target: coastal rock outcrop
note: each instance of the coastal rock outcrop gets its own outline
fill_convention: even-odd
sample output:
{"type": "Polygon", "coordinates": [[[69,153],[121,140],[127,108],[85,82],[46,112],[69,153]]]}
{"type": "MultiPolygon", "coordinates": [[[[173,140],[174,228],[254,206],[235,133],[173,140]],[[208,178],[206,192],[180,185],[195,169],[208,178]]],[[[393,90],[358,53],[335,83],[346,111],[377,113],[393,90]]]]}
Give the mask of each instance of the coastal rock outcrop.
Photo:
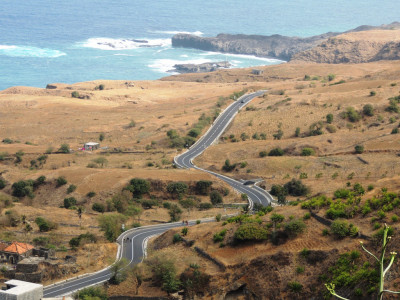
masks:
{"type": "Polygon", "coordinates": [[[261,57],[268,57],[275,58],[287,61],[296,53],[306,50],[318,45],[320,42],[338,34],[339,33],[328,33],[320,35],[305,38],[295,37],[290,37],[279,35],[264,36],[260,35],[247,35],[239,34],[235,35],[227,34],[220,34],[215,37],[204,37],[188,34],[177,34],[172,37],[172,45],[175,47],[193,48],[208,51],[213,51],[227,53],[253,55],[261,57]]]}
{"type": "Polygon", "coordinates": [[[227,53],[253,55],[261,57],[268,57],[288,61],[293,59],[317,62],[335,63],[350,62],[362,62],[383,59],[398,59],[399,53],[397,40],[396,37],[391,45],[387,39],[384,44],[382,41],[372,42],[369,41],[369,35],[374,31],[387,32],[394,32],[400,28],[400,22],[392,22],[394,23],[378,26],[372,26],[364,25],[348,31],[345,34],[369,32],[356,42],[351,42],[348,40],[336,37],[343,34],[331,32],[310,37],[291,37],[279,35],[261,36],[263,35],[224,34],[220,34],[215,37],[204,37],[188,34],[177,34],[172,37],[172,46],[177,47],[193,48],[207,51],[211,51],[227,53]],[[334,58],[332,54],[322,54],[337,48],[343,42],[341,54],[334,58]],[[361,55],[362,59],[356,59],[361,55]],[[362,49],[366,46],[366,50],[362,49]]]}

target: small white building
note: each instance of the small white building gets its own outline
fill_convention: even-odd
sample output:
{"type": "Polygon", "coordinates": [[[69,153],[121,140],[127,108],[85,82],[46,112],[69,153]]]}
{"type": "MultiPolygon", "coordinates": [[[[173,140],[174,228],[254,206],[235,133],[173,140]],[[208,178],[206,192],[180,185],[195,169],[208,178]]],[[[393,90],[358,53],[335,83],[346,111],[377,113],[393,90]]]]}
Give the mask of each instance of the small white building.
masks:
{"type": "Polygon", "coordinates": [[[97,149],[100,147],[100,144],[96,142],[88,142],[84,144],[84,150],[89,151],[97,149]]]}
{"type": "Polygon", "coordinates": [[[0,290],[0,300],[39,300],[43,298],[43,285],[13,279],[5,282],[6,287],[0,290]]]}

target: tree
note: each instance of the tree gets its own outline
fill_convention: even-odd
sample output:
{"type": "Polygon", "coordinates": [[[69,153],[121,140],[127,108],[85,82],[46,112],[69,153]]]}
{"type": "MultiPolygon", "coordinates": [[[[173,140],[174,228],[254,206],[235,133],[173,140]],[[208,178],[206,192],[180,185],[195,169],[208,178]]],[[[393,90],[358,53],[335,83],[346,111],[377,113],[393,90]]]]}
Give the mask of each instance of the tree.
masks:
{"type": "Polygon", "coordinates": [[[283,205],[286,203],[286,199],[287,191],[283,186],[279,185],[272,185],[270,193],[275,196],[276,196],[279,204],[283,205]]]}
{"type": "Polygon", "coordinates": [[[175,197],[178,196],[178,198],[181,198],[183,194],[185,194],[188,189],[188,185],[182,182],[172,182],[167,185],[167,191],[175,197]]]}
{"type": "Polygon", "coordinates": [[[125,215],[133,217],[137,217],[137,220],[140,221],[140,217],[143,211],[141,207],[136,206],[132,205],[130,205],[125,211],[125,215]]]}
{"type": "Polygon", "coordinates": [[[208,195],[210,188],[213,182],[205,180],[201,180],[196,182],[196,190],[198,194],[203,195],[208,195]]]}
{"type": "Polygon", "coordinates": [[[126,258],[122,258],[116,262],[112,265],[110,269],[112,274],[109,280],[110,283],[113,284],[117,285],[121,283],[126,279],[127,275],[127,270],[126,268],[128,265],[129,264],[126,258]]]}
{"type": "Polygon", "coordinates": [[[370,104],[366,104],[365,106],[364,104],[363,110],[363,114],[367,116],[373,116],[374,114],[374,109],[372,105],[370,104]]]}
{"type": "Polygon", "coordinates": [[[113,213],[115,214],[100,215],[98,219],[99,225],[102,231],[104,231],[105,236],[108,241],[113,242],[114,242],[117,238],[122,232],[122,224],[126,222],[127,218],[127,217],[123,215],[118,213],[113,213]]]}
{"type": "Polygon", "coordinates": [[[215,205],[223,203],[223,198],[221,194],[217,191],[212,191],[210,194],[210,200],[213,205],[215,205]]]}
{"type": "Polygon", "coordinates": [[[300,129],[298,126],[295,130],[295,137],[299,137],[300,135],[300,129]]]}
{"type": "Polygon", "coordinates": [[[361,119],[361,115],[352,107],[348,107],[346,111],[346,115],[350,122],[357,122],[361,119]]]}
{"type": "Polygon", "coordinates": [[[139,178],[134,178],[130,180],[129,185],[125,188],[128,190],[132,193],[135,198],[139,198],[143,195],[149,193],[150,189],[150,184],[147,180],[139,178]]]}
{"type": "Polygon", "coordinates": [[[13,196],[21,198],[27,196],[31,198],[32,198],[35,196],[33,192],[33,181],[31,180],[25,180],[27,181],[22,180],[17,182],[12,185],[12,194],[13,196]]]}
{"type": "Polygon", "coordinates": [[[333,114],[327,114],[326,116],[326,120],[328,124],[331,124],[333,121],[333,114]]]}
{"type": "Polygon", "coordinates": [[[59,152],[64,153],[70,153],[70,146],[67,144],[62,144],[58,150],[59,152]]]}
{"type": "Polygon", "coordinates": [[[168,212],[170,216],[171,219],[170,220],[171,222],[175,222],[179,220],[182,213],[182,211],[177,204],[172,204],[168,212]]]}
{"type": "Polygon", "coordinates": [[[292,179],[291,181],[287,182],[284,186],[285,189],[289,195],[296,196],[304,196],[309,192],[309,188],[302,183],[301,180],[292,179]]]}
{"type": "Polygon", "coordinates": [[[108,160],[104,157],[98,157],[98,158],[91,160],[94,162],[102,167],[103,167],[103,166],[108,164],[108,160]]]}

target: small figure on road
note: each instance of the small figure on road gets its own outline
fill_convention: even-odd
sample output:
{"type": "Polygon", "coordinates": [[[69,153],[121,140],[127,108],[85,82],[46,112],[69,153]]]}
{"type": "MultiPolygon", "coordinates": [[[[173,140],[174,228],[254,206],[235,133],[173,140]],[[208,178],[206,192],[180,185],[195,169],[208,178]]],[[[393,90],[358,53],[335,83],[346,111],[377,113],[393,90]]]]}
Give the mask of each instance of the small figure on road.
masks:
{"type": "Polygon", "coordinates": [[[185,224],[188,225],[188,221],[186,219],[185,224]]]}
{"type": "Polygon", "coordinates": [[[182,221],[182,225],[185,225],[185,221],[183,219],[182,221]]]}

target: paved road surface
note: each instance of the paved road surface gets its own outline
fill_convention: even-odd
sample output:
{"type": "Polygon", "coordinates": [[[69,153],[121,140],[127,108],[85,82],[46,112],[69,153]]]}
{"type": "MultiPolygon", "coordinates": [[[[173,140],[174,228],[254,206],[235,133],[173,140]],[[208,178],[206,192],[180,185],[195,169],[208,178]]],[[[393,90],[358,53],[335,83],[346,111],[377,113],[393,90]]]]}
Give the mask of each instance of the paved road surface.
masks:
{"type": "Polygon", "coordinates": [[[249,103],[252,100],[256,97],[260,96],[266,92],[264,91],[260,91],[243,96],[233,103],[226,109],[220,115],[214,122],[212,126],[202,138],[197,141],[189,150],[179,156],[175,157],[174,161],[177,166],[181,168],[194,168],[211,174],[219,178],[227,183],[240,193],[244,193],[248,195],[250,207],[251,209],[255,202],[264,206],[270,205],[273,200],[272,196],[262,189],[256,186],[253,187],[245,185],[241,182],[220,174],[199,168],[192,163],[193,159],[198,156],[216,141],[222,134],[233,119],[239,110],[249,103]]]}

